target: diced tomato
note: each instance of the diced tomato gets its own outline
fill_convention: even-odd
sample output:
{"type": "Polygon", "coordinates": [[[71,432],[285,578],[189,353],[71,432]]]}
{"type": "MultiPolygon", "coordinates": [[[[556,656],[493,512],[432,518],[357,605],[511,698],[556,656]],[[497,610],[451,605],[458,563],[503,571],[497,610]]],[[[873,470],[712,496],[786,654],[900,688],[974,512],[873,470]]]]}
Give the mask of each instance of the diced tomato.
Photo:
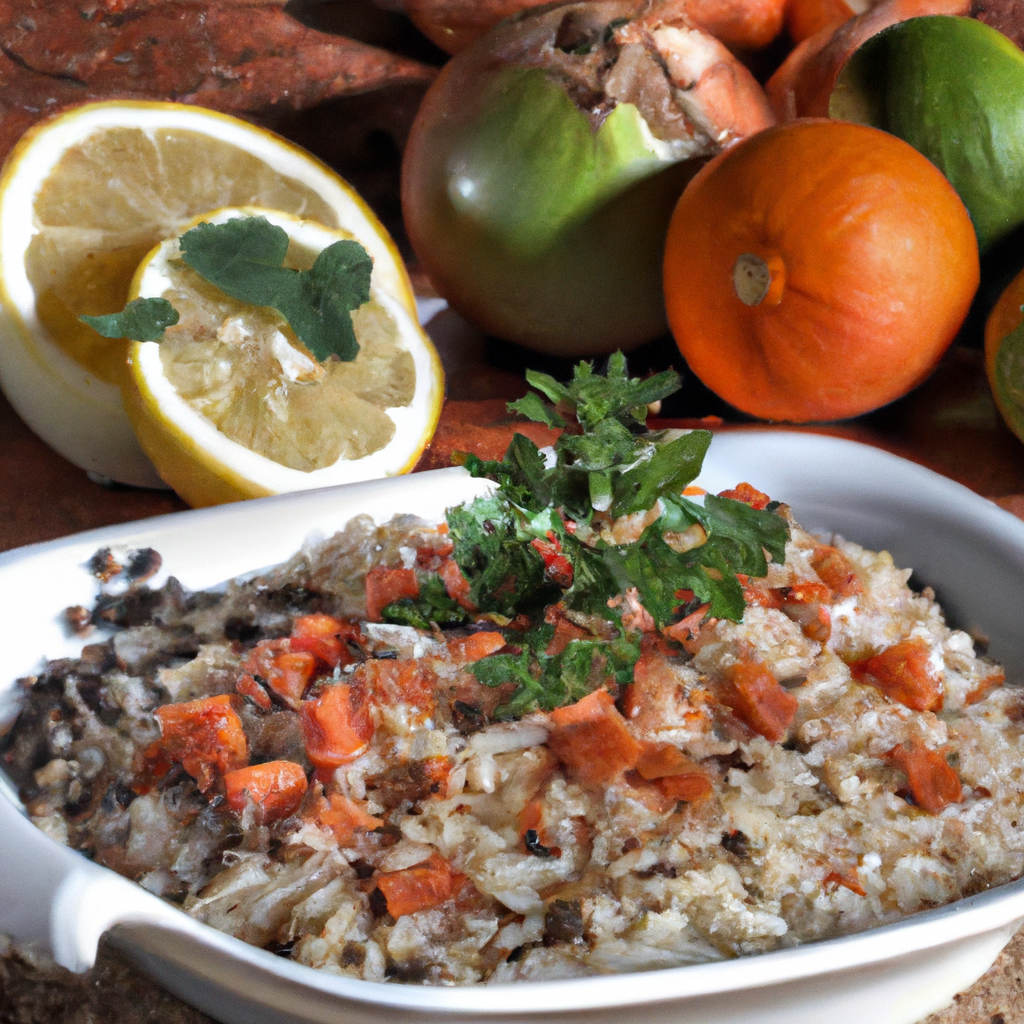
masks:
{"type": "Polygon", "coordinates": [[[941,753],[926,747],[918,740],[914,739],[905,744],[899,744],[886,754],[886,760],[907,775],[909,793],[915,804],[928,813],[937,814],[950,803],[959,803],[962,799],[962,785],[958,775],[941,753]]]}
{"type": "Polygon", "coordinates": [[[235,686],[236,692],[249,699],[263,711],[269,711],[273,705],[272,701],[264,687],[249,674],[245,674],[240,677],[235,686]]]}
{"type": "Polygon", "coordinates": [[[425,862],[403,870],[379,874],[375,879],[377,886],[385,898],[388,911],[395,918],[438,906],[453,896],[465,877],[453,870],[450,864],[439,855],[435,853],[425,862]]]}
{"type": "Polygon", "coordinates": [[[418,568],[429,571],[436,571],[441,559],[447,559],[454,550],[454,544],[451,540],[446,538],[435,546],[425,546],[417,549],[416,562],[418,568]]]}
{"type": "MultiPolygon", "coordinates": [[[[556,612],[550,616],[545,616],[547,623],[555,625],[554,633],[545,651],[546,656],[554,656],[563,653],[571,641],[586,638],[592,636],[586,630],[567,619],[561,614],[556,612]]],[[[552,606],[559,609],[561,605],[552,606]]]]}
{"type": "Polygon", "coordinates": [[[833,889],[841,886],[861,897],[866,896],[866,891],[860,883],[856,869],[851,867],[843,872],[831,871],[822,880],[823,887],[833,889]]]}
{"type": "Polygon", "coordinates": [[[725,703],[731,707],[735,715],[755,732],[774,743],[783,738],[796,713],[798,702],[794,695],[781,686],[769,669],[764,664],[751,660],[742,660],[731,667],[726,674],[725,703]]]}
{"type": "Polygon", "coordinates": [[[370,699],[379,707],[389,707],[399,704],[407,705],[418,710],[422,719],[432,717],[435,706],[435,677],[427,664],[418,659],[376,659],[365,662],[362,668],[362,676],[368,688],[370,699]]]}
{"type": "Polygon", "coordinates": [[[719,497],[741,501],[756,509],[764,509],[769,503],[771,499],[765,494],[746,482],[741,482],[734,488],[719,492],[719,497]]]}
{"type": "Polygon", "coordinates": [[[530,541],[531,545],[540,554],[544,564],[545,576],[562,589],[567,589],[572,586],[573,578],[573,567],[567,558],[562,554],[560,542],[556,534],[552,531],[548,531],[547,540],[535,538],[530,541]]]}
{"type": "Polygon", "coordinates": [[[780,588],[781,610],[801,627],[802,631],[808,638],[823,644],[828,640],[831,634],[831,615],[828,606],[832,599],[832,593],[826,585],[820,582],[802,581],[792,586],[780,588]]]}
{"type": "Polygon", "coordinates": [[[419,594],[419,585],[415,570],[377,566],[369,571],[365,579],[365,586],[367,609],[367,620],[380,623],[383,609],[389,605],[404,599],[415,599],[419,594]]]}
{"type": "Polygon", "coordinates": [[[574,704],[554,710],[549,717],[554,728],[547,739],[548,747],[580,782],[593,786],[606,785],[634,766],[640,751],[639,744],[629,731],[625,720],[619,712],[607,690],[598,689],[574,704]]]}
{"type": "Polygon", "coordinates": [[[161,728],[160,744],[169,758],[182,764],[183,768],[196,779],[200,791],[205,793],[212,787],[217,777],[248,764],[248,745],[241,721],[236,710],[238,696],[227,694],[182,703],[165,705],[156,709],[155,714],[161,728]]]}
{"type": "Polygon", "coordinates": [[[474,614],[478,609],[470,598],[470,585],[457,562],[452,559],[445,559],[438,568],[438,573],[441,578],[449,597],[465,610],[474,614]]]}
{"type": "Polygon", "coordinates": [[[836,547],[829,545],[818,545],[812,554],[811,565],[822,581],[831,591],[835,599],[840,600],[863,592],[863,586],[851,562],[836,547]]]}
{"type": "Polygon", "coordinates": [[[299,709],[300,721],[308,757],[317,769],[332,770],[352,761],[365,751],[374,731],[373,723],[366,709],[362,688],[354,685],[339,684],[326,687],[318,697],[304,701],[299,709]]]}
{"type": "Polygon", "coordinates": [[[350,664],[355,660],[345,641],[360,643],[363,639],[358,624],[348,622],[320,613],[298,617],[294,620],[289,645],[290,651],[309,652],[325,667],[331,669],[350,664]]]}
{"type": "Polygon", "coordinates": [[[228,772],[224,776],[225,794],[228,805],[237,814],[241,815],[251,801],[254,807],[257,824],[269,824],[288,817],[298,811],[307,787],[306,773],[302,766],[292,761],[279,760],[245,767],[228,772]]]}
{"type": "Polygon", "coordinates": [[[340,847],[351,846],[358,832],[372,832],[384,824],[383,820],[369,814],[362,803],[340,794],[334,793],[320,801],[314,815],[319,826],[333,834],[340,847]]]}
{"type": "Polygon", "coordinates": [[[675,747],[669,744],[643,743],[636,765],[636,770],[646,780],[655,781],[663,792],[674,799],[695,802],[710,796],[713,791],[713,783],[707,772],[675,747]]]}
{"type": "Polygon", "coordinates": [[[428,791],[431,795],[443,799],[447,796],[448,779],[451,772],[452,764],[449,758],[445,756],[432,756],[424,759],[420,762],[428,791]]]}
{"type": "Polygon", "coordinates": [[[931,663],[931,648],[925,640],[912,636],[867,659],[850,665],[851,672],[856,681],[874,686],[891,699],[915,711],[940,711],[943,706],[942,680],[931,663]]]}
{"type": "Polygon", "coordinates": [[[496,652],[507,644],[503,634],[493,631],[473,633],[464,637],[455,638],[447,640],[447,647],[449,655],[457,664],[466,664],[475,662],[496,652]]]}

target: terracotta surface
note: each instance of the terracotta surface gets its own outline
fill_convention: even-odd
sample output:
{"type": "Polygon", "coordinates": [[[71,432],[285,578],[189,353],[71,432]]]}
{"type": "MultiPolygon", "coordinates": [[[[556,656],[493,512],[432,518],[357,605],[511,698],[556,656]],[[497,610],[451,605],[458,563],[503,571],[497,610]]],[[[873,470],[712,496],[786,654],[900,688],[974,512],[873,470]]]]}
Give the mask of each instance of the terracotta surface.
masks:
{"type": "MultiPolygon", "coordinates": [[[[890,407],[858,421],[813,429],[874,444],[927,465],[989,497],[1024,519],[1024,447],[1001,425],[984,380],[979,351],[954,348],[933,378],[922,389],[890,407]]],[[[20,421],[5,399],[0,395],[0,551],[79,531],[185,509],[184,503],[170,492],[100,486],[45,446],[20,421]]],[[[448,401],[434,442],[421,461],[420,469],[447,465],[453,450],[471,450],[483,457],[500,457],[515,425],[505,410],[505,400],[523,394],[522,367],[542,364],[536,357],[482,338],[448,313],[430,327],[448,372],[448,401]]],[[[80,1024],[84,991],[102,1007],[104,990],[123,990],[129,977],[133,992],[152,987],[127,965],[104,962],[86,980],[47,970],[16,956],[0,957],[0,1024],[32,1020],[36,1024],[80,1024]],[[31,987],[46,994],[44,1015],[25,1017],[14,1004],[31,987]]],[[[990,971],[949,1008],[929,1019],[928,1024],[1024,1024],[1024,931],[1014,939],[990,971]]],[[[713,400],[688,380],[682,401],[666,407],[666,422],[733,430],[743,427],[713,400]]],[[[672,363],[672,347],[662,341],[635,355],[630,364],[637,371],[672,363]]],[[[209,1020],[169,997],[160,996],[161,1019],[197,1024],[209,1020]]],[[[551,437],[541,426],[524,427],[539,444],[551,437]]],[[[564,376],[568,365],[547,361],[540,368],[564,376]]]]}

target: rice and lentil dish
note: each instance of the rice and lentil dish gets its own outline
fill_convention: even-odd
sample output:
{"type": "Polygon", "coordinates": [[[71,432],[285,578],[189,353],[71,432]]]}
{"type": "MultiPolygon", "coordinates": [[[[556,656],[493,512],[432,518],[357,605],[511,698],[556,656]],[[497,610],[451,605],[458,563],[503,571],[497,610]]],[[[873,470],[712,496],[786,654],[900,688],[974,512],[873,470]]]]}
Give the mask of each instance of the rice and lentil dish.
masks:
{"type": "MultiPolygon", "coordinates": [[[[500,531],[499,510],[487,505],[476,540],[457,516],[439,528],[405,516],[379,527],[364,516],[270,572],[215,593],[188,593],[173,579],[153,590],[143,580],[159,562],[153,553],[97,554],[92,567],[107,582],[94,608],[68,610],[78,628],[110,630],[76,659],[50,662],[38,677],[22,680],[22,713],[3,741],[3,761],[37,826],[223,931],[316,968],[360,978],[448,985],[567,977],[668,967],[761,952],[862,930],[1008,881],[1024,873],[1024,701],[964,632],[948,627],[931,592],[914,593],[889,555],[802,531],[787,511],[745,483],[704,505],[769,531],[763,573],[736,572],[742,607],[725,615],[713,560],[699,573],[671,583],[672,620],[659,612],[655,579],[604,598],[605,613],[580,609],[585,561],[574,543],[626,567],[657,522],[673,517],[666,490],[649,511],[571,519],[560,504],[560,526],[526,540],[541,573],[520,597],[534,614],[487,611],[468,549],[500,531]]],[[[722,529],[696,510],[697,529],[658,533],[683,566],[722,529]]]]}

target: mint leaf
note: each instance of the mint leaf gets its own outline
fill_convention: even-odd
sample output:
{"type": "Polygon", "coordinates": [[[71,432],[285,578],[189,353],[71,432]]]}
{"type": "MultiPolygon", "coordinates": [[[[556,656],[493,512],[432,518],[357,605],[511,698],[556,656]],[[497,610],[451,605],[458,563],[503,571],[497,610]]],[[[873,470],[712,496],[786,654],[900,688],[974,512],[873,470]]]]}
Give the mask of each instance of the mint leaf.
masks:
{"type": "Polygon", "coordinates": [[[359,350],[350,314],[369,299],[372,261],[358,241],[340,240],[322,251],[309,271],[300,271],[282,267],[290,243],[286,231],[261,217],[235,218],[218,225],[203,223],[185,233],[180,240],[182,261],[229,296],[254,305],[273,307],[286,319],[298,337],[316,358],[322,360],[334,353],[347,362],[354,359],[359,350]]]}
{"type": "Polygon", "coordinates": [[[139,298],[129,302],[122,312],[96,316],[83,315],[79,318],[103,337],[128,339],[138,341],[157,341],[161,339],[166,328],[178,324],[179,314],[168,301],[162,298],[139,298]]]}

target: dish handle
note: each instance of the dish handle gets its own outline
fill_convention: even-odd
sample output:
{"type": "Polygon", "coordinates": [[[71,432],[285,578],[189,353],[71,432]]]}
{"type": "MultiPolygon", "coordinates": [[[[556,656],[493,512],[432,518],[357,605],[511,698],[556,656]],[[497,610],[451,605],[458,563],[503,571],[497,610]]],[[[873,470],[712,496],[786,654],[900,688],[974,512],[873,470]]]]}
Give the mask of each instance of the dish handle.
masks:
{"type": "Polygon", "coordinates": [[[0,880],[0,931],[20,942],[38,945],[49,951],[58,964],[80,974],[94,965],[101,934],[116,923],[138,921],[180,929],[182,925],[182,913],[136,885],[50,839],[12,806],[0,809],[0,864],[5,865],[0,880]]]}

